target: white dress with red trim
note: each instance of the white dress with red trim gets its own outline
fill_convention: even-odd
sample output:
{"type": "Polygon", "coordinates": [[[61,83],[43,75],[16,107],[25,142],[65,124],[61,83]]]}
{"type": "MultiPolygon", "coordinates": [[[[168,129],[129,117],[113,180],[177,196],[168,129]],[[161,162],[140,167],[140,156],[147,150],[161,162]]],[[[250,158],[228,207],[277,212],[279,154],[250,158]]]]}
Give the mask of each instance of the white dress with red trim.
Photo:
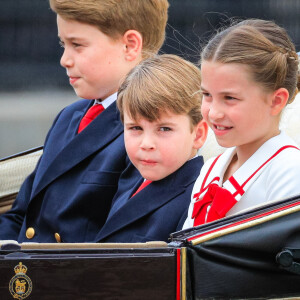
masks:
{"type": "Polygon", "coordinates": [[[196,226],[216,220],[226,216],[229,216],[261,204],[282,199],[300,194],[300,155],[299,146],[288,136],[283,131],[280,134],[268,140],[227,180],[223,183],[223,177],[228,165],[236,152],[236,147],[227,149],[223,154],[217,157],[209,159],[204,165],[196,182],[193,189],[187,218],[184,224],[183,229],[196,226]]]}

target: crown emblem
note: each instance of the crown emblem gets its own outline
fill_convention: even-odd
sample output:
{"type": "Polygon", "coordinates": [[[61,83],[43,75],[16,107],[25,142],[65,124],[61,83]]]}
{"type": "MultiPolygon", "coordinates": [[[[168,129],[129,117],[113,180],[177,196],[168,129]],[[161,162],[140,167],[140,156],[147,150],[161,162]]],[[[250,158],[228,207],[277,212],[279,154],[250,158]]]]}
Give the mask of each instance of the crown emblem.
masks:
{"type": "Polygon", "coordinates": [[[14,270],[16,274],[26,274],[27,270],[27,267],[26,266],[21,263],[23,262],[19,262],[19,263],[18,265],[14,267],[14,270]]]}
{"type": "Polygon", "coordinates": [[[14,267],[15,276],[12,277],[9,284],[9,288],[10,292],[14,299],[22,300],[28,297],[32,291],[32,282],[30,278],[26,275],[27,271],[27,267],[20,262],[19,263],[19,264],[14,267]]]}

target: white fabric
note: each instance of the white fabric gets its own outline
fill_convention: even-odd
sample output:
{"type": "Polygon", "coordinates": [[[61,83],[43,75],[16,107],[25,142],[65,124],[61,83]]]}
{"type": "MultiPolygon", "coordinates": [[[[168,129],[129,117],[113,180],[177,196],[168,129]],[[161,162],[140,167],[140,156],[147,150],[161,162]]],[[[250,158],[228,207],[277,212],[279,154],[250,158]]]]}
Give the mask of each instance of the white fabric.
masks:
{"type": "MultiPolygon", "coordinates": [[[[300,176],[300,151],[294,148],[287,148],[282,151],[255,174],[243,188],[245,192],[242,196],[239,194],[235,197],[238,202],[226,215],[229,216],[253,207],[267,202],[274,201],[300,194],[300,186],[299,182],[300,176]]],[[[241,185],[261,166],[274,154],[283,146],[288,145],[298,146],[292,139],[283,132],[279,135],[274,137],[269,140],[256,151],[233,175],[234,179],[241,185]]],[[[229,163],[235,152],[235,148],[229,148],[220,157],[211,171],[206,181],[205,187],[215,178],[214,182],[234,193],[235,189],[228,180],[223,183],[223,177],[229,163]]],[[[189,208],[188,217],[183,227],[185,229],[193,226],[194,221],[191,217],[195,200],[192,195],[199,193],[203,180],[215,158],[211,158],[205,164],[202,169],[198,178],[195,183],[191,198],[191,203],[189,208]]],[[[206,191],[203,191],[199,199],[202,199],[206,191]]]]}
{"type": "Polygon", "coordinates": [[[108,105],[111,105],[115,100],[116,102],[117,97],[117,92],[115,93],[103,100],[100,100],[96,99],[94,104],[102,104],[105,110],[106,109],[110,106],[108,105]]]}

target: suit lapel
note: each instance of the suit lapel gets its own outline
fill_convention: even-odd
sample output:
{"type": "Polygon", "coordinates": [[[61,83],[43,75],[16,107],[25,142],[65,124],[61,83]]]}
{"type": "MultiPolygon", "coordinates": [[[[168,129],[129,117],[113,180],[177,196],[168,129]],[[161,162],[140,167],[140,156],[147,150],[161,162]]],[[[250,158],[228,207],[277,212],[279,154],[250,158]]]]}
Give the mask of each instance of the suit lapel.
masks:
{"type": "Polygon", "coordinates": [[[46,186],[55,179],[69,170],[94,153],[100,150],[108,144],[123,132],[123,126],[119,119],[119,115],[116,108],[116,104],[112,103],[107,109],[79,134],[76,135],[57,155],[44,172],[36,186],[33,197],[41,191],[46,186]]]}
{"type": "Polygon", "coordinates": [[[199,174],[201,166],[203,165],[203,161],[202,157],[198,157],[189,161],[176,172],[159,181],[153,182],[131,198],[130,197],[140,185],[140,181],[131,191],[125,193],[122,197],[127,197],[127,203],[120,209],[115,211],[115,213],[110,216],[96,238],[97,241],[101,240],[150,213],[167,203],[180,194],[184,192],[187,186],[196,179],[199,174]]]}

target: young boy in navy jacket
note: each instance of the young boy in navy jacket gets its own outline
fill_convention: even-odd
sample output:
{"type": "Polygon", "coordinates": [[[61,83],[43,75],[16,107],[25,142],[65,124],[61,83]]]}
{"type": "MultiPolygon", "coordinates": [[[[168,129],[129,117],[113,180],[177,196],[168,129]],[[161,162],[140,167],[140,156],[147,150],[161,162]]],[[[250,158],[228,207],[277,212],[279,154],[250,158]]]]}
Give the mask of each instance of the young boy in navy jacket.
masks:
{"type": "Polygon", "coordinates": [[[200,91],[201,79],[199,69],[191,63],[174,55],[163,55],[154,57],[144,61],[129,73],[119,90],[117,103],[124,126],[125,147],[130,159],[141,174],[134,187],[125,192],[119,190],[114,198],[108,218],[97,237],[98,242],[143,242],[157,240],[167,241],[170,233],[180,230],[187,215],[191,192],[195,181],[203,164],[203,157],[197,157],[197,150],[205,143],[208,127],[202,119],[200,108],[202,95],[200,91]]]}
{"type": "Polygon", "coordinates": [[[135,0],[50,0],[51,9],[57,14],[58,35],[64,50],[60,63],[66,70],[70,83],[78,96],[85,99],[76,102],[62,110],[55,120],[46,138],[43,154],[35,170],[25,181],[11,210],[0,217],[0,240],[11,239],[21,242],[92,242],[105,221],[113,198],[117,190],[120,174],[125,170],[130,173],[131,180],[123,181],[119,188],[126,190],[133,184],[135,169],[131,165],[124,147],[123,128],[115,102],[120,83],[129,71],[145,58],[158,51],[164,41],[168,4],[168,0],[149,0],[145,1],[135,0]]]}

